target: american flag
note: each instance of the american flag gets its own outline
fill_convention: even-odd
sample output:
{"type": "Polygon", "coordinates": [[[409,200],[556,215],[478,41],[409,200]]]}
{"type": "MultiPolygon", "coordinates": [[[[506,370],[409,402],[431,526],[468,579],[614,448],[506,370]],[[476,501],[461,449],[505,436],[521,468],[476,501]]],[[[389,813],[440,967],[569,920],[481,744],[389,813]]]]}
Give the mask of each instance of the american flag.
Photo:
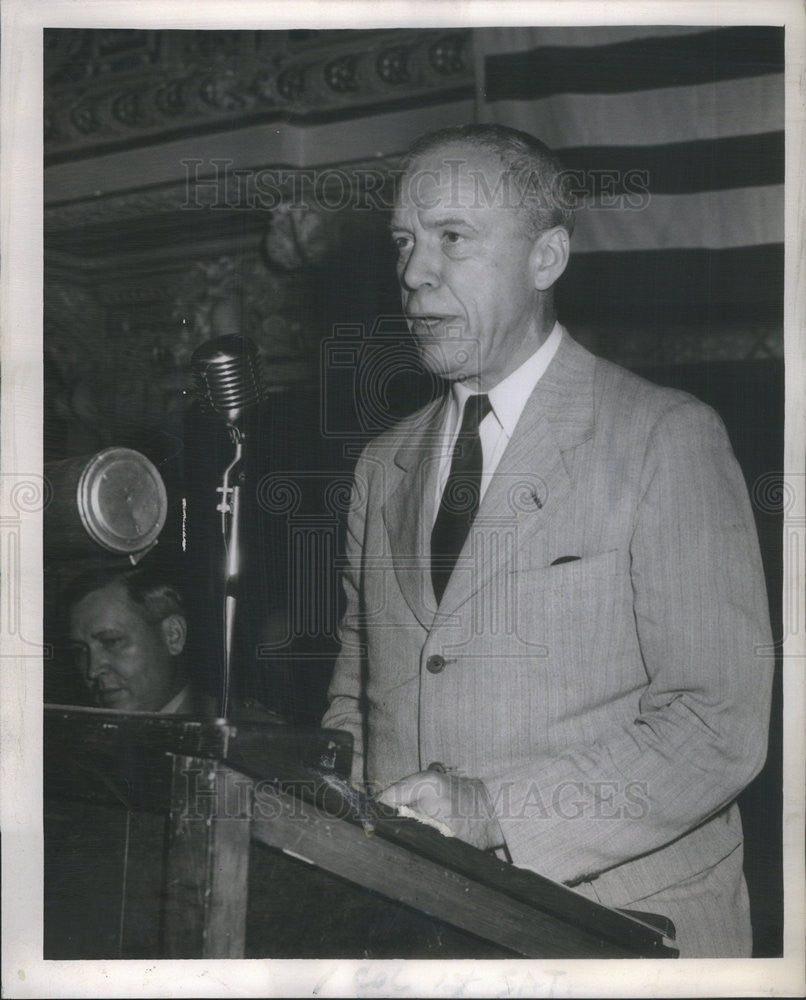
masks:
{"type": "Polygon", "coordinates": [[[769,26],[593,26],[477,29],[475,38],[478,120],[509,125],[537,135],[553,148],[576,179],[583,205],[573,240],[574,254],[560,291],[564,316],[589,321],[728,321],[780,323],[782,319],[784,250],[784,28],[769,26]]]}

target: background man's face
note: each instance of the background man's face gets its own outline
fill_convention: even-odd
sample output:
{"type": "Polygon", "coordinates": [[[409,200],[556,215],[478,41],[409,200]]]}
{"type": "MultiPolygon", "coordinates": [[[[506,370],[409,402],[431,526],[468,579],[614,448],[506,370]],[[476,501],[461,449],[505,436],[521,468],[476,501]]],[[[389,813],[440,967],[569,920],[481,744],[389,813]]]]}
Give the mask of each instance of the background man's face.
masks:
{"type": "Polygon", "coordinates": [[[489,388],[519,366],[540,344],[535,318],[538,298],[530,273],[529,258],[533,243],[526,233],[522,213],[502,203],[508,192],[501,184],[503,168],[496,154],[458,143],[436,149],[416,160],[404,179],[390,228],[398,253],[397,272],[401,287],[403,307],[428,370],[452,379],[482,375],[481,388],[489,388]]]}
{"type": "Polygon", "coordinates": [[[123,584],[112,583],[85,596],[72,607],[70,618],[70,639],[80,666],[81,675],[99,707],[125,711],[159,711],[176,693],[176,662],[169,649],[160,624],[152,624],[146,621],[137,605],[131,602],[123,584]]]}

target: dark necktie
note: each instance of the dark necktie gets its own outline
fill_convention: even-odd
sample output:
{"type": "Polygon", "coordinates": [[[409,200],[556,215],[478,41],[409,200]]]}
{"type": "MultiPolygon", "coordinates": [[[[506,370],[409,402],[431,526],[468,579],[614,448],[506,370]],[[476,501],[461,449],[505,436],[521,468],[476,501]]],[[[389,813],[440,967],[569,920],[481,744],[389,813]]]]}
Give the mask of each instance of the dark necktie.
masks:
{"type": "Polygon", "coordinates": [[[479,425],[491,409],[488,395],[470,395],[465,404],[462,422],[454,447],[450,470],[431,537],[431,570],[433,589],[439,603],[459,554],[478,510],[483,462],[479,425]]]}

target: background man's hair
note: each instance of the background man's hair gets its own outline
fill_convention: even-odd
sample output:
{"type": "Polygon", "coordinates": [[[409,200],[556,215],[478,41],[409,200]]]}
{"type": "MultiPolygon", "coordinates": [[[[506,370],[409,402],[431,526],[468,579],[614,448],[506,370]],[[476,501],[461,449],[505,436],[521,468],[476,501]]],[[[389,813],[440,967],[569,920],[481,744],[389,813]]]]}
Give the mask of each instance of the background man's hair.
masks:
{"type": "Polygon", "coordinates": [[[172,614],[185,615],[184,604],[180,591],[160,574],[145,568],[102,567],[86,570],[69,582],[64,592],[64,606],[68,611],[85,596],[112,584],[119,583],[124,587],[131,602],[139,608],[148,624],[157,624],[172,614]]]}
{"type": "Polygon", "coordinates": [[[524,221],[530,236],[557,226],[563,226],[570,234],[573,230],[576,203],[571,175],[565,171],[561,162],[554,152],[540,140],[525,132],[497,124],[465,124],[447,127],[422,135],[410,146],[403,163],[403,175],[408,174],[417,160],[425,154],[439,148],[460,143],[493,152],[498,156],[504,169],[504,176],[514,187],[518,202],[526,214],[524,221]]]}

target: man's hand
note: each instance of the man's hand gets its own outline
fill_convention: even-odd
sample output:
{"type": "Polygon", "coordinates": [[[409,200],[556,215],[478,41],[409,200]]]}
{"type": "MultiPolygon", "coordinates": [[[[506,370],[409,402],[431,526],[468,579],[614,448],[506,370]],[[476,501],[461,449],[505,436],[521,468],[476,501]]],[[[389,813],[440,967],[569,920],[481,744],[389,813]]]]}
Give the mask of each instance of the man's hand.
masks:
{"type": "Polygon", "coordinates": [[[380,802],[393,807],[407,806],[414,811],[447,826],[456,837],[482,850],[497,848],[505,843],[485,786],[481,780],[428,770],[410,775],[388,786],[379,796],[380,802]]]}

